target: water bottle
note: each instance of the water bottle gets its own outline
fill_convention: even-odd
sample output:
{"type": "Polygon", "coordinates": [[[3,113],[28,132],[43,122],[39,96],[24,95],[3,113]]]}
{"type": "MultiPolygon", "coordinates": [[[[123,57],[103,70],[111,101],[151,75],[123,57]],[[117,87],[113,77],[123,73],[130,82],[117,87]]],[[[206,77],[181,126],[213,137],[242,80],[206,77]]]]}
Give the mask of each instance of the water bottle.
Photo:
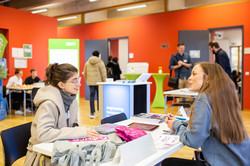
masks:
{"type": "Polygon", "coordinates": [[[162,67],[160,65],[159,68],[158,73],[162,73],[162,67]]]}

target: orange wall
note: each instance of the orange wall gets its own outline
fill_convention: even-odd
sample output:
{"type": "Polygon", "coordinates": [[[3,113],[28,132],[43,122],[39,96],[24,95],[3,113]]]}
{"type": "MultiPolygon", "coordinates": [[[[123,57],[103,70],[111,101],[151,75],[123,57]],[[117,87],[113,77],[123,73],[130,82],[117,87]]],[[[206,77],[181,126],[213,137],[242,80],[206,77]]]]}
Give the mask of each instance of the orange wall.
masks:
{"type": "MultiPolygon", "coordinates": [[[[134,58],[129,60],[131,62],[149,62],[149,72],[158,72],[158,66],[163,66],[163,72],[169,72],[168,66],[171,54],[176,53],[176,45],[178,41],[178,30],[206,30],[209,28],[214,28],[244,25],[244,47],[250,47],[250,23],[249,19],[250,11],[250,1],[244,1],[246,2],[231,3],[220,5],[185,10],[160,14],[124,19],[103,22],[58,29],[58,37],[63,38],[80,38],[80,63],[80,69],[82,72],[84,65],[84,41],[87,39],[104,39],[125,36],[129,36],[129,52],[134,54],[134,58]],[[160,48],[160,43],[169,43],[169,48],[164,49],[160,48]]],[[[250,76],[244,76],[244,87],[243,85],[244,95],[243,97],[244,101],[243,109],[250,109],[250,97],[247,95],[250,90],[249,83],[250,85],[250,76]]],[[[243,72],[250,71],[250,65],[246,65],[250,62],[250,56],[245,54],[244,57],[244,65],[243,72]]],[[[155,83],[151,76],[149,81],[153,82],[151,90],[151,100],[152,102],[155,92],[155,83]]],[[[84,96],[84,86],[81,87],[81,96],[84,96]]],[[[167,84],[165,80],[164,89],[168,89],[167,84]]]]}
{"type": "Polygon", "coordinates": [[[118,43],[118,39],[114,40],[110,40],[110,55],[113,57],[118,57],[118,52],[119,48],[118,43]]]}
{"type": "MultiPolygon", "coordinates": [[[[27,12],[6,7],[0,6],[0,13],[1,17],[0,24],[0,29],[5,29],[8,31],[7,36],[8,40],[8,44],[5,51],[5,58],[7,58],[8,72],[10,76],[14,75],[15,70],[14,67],[14,58],[12,58],[12,47],[17,48],[22,48],[24,44],[32,44],[32,50],[33,48],[32,55],[32,59],[28,59],[27,62],[28,68],[22,69],[24,73],[23,80],[30,75],[30,69],[35,68],[38,72],[38,76],[43,80],[45,73],[45,69],[48,64],[48,38],[57,38],[57,19],[27,12]],[[7,53],[9,57],[6,57],[7,53]]],[[[3,84],[6,85],[8,79],[3,79],[3,84]]]]}

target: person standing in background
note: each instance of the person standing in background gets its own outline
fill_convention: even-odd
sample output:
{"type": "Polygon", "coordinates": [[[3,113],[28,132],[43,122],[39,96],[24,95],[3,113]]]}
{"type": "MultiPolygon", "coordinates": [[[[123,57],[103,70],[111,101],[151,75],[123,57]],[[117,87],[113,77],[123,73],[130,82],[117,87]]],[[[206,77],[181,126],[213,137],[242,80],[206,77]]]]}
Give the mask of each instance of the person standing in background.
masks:
{"type": "Polygon", "coordinates": [[[113,58],[113,65],[114,63],[113,68],[114,82],[116,80],[120,80],[120,74],[122,73],[118,62],[118,58],[116,57],[113,58]]]}
{"type": "Polygon", "coordinates": [[[114,66],[114,62],[112,61],[113,59],[113,57],[111,56],[108,57],[108,62],[106,68],[107,66],[107,78],[114,78],[113,68],[114,66]]]}
{"type": "Polygon", "coordinates": [[[184,88],[189,88],[189,84],[188,79],[190,76],[191,72],[190,72],[193,65],[191,61],[190,55],[188,53],[184,52],[185,50],[185,44],[181,42],[177,44],[177,53],[171,56],[169,65],[169,69],[171,70],[175,70],[175,77],[178,77],[179,79],[179,83],[178,87],[179,89],[184,88]]]}
{"type": "Polygon", "coordinates": [[[108,62],[106,67],[109,68],[107,67],[112,67],[113,66],[113,62],[112,61],[113,57],[112,56],[108,56],[108,62]]]}
{"type": "Polygon", "coordinates": [[[41,81],[39,77],[37,77],[37,71],[34,69],[32,69],[30,70],[31,76],[27,77],[25,80],[25,84],[28,85],[33,85],[38,82],[41,81]]]}
{"type": "Polygon", "coordinates": [[[215,54],[215,62],[221,65],[224,70],[228,75],[230,78],[231,76],[231,68],[229,58],[227,54],[224,50],[220,48],[219,44],[215,41],[211,41],[210,43],[209,41],[209,48],[212,53],[215,54]]]}
{"type": "Polygon", "coordinates": [[[99,57],[100,53],[97,50],[92,52],[92,56],[89,58],[84,67],[84,74],[88,87],[89,85],[90,93],[90,107],[91,111],[90,118],[94,118],[96,117],[94,113],[95,113],[95,108],[94,103],[95,97],[95,93],[97,93],[97,107],[99,110],[98,95],[98,87],[97,82],[105,82],[107,74],[106,68],[104,63],[99,57]]]}

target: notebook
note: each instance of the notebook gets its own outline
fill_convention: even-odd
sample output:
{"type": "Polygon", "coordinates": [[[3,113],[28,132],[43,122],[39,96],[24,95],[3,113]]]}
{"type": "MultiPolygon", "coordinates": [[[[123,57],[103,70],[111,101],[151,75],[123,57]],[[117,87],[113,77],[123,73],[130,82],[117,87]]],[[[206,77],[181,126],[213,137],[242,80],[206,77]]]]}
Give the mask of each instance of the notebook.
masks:
{"type": "Polygon", "coordinates": [[[129,127],[138,128],[142,130],[149,131],[151,131],[159,127],[159,125],[148,124],[142,123],[134,122],[128,125],[129,127]]]}

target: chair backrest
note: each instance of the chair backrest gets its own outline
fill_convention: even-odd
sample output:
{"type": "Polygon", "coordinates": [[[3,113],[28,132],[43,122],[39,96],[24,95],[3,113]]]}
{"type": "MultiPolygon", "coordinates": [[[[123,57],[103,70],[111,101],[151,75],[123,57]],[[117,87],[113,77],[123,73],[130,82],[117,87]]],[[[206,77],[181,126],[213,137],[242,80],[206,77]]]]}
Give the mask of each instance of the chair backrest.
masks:
{"type": "Polygon", "coordinates": [[[6,90],[6,86],[3,86],[3,98],[6,98],[7,97],[6,90]]]}
{"type": "Polygon", "coordinates": [[[124,120],[128,119],[127,118],[127,117],[125,113],[119,113],[121,114],[117,114],[109,117],[104,118],[101,120],[101,124],[110,123],[114,123],[124,120]]]}
{"type": "Polygon", "coordinates": [[[5,130],[1,132],[1,136],[3,145],[5,160],[5,166],[10,166],[18,159],[26,155],[28,142],[31,135],[30,128],[31,130],[31,122],[24,124],[11,128],[5,130]]]}
{"type": "Polygon", "coordinates": [[[32,91],[32,98],[33,100],[37,92],[40,88],[33,88],[32,91]]]}

